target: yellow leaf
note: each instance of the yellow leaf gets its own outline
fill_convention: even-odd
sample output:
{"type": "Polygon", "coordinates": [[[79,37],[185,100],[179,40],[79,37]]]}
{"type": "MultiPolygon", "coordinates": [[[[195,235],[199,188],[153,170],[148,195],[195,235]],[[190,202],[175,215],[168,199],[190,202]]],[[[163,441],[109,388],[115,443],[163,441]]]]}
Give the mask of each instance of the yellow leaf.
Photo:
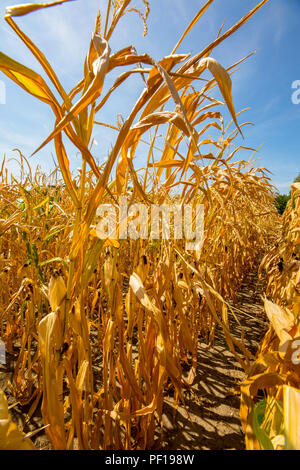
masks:
{"type": "Polygon", "coordinates": [[[59,0],[54,2],[48,3],[27,4],[23,4],[7,7],[6,10],[6,16],[12,17],[19,16],[23,16],[34,11],[62,4],[69,1],[74,1],[72,0],[59,0]]]}
{"type": "Polygon", "coordinates": [[[8,405],[6,397],[3,391],[0,389],[0,450],[35,450],[35,446],[33,444],[30,439],[26,438],[24,433],[19,430],[15,423],[12,422],[8,411],[8,405]]]}
{"type": "Polygon", "coordinates": [[[11,79],[21,87],[34,96],[43,101],[49,104],[55,103],[58,107],[58,105],[55,98],[45,82],[42,77],[35,72],[29,68],[17,62],[1,52],[0,53],[0,70],[11,79]]]}
{"type": "Polygon", "coordinates": [[[285,438],[285,450],[300,450],[300,390],[286,385],[283,388],[284,416],[285,438]]]}
{"type": "Polygon", "coordinates": [[[294,317],[293,313],[288,310],[281,307],[265,299],[265,310],[267,314],[269,320],[282,344],[292,339],[291,335],[289,333],[293,327],[295,323],[294,317]]]}
{"type": "Polygon", "coordinates": [[[51,277],[49,285],[49,300],[52,311],[52,313],[56,311],[58,307],[60,307],[66,295],[67,291],[65,283],[62,277],[57,275],[51,277]]]}
{"type": "Polygon", "coordinates": [[[210,71],[216,80],[218,84],[220,90],[229,110],[235,124],[237,128],[240,132],[243,137],[243,135],[239,126],[236,119],[235,109],[234,108],[232,98],[232,82],[230,77],[228,73],[221,64],[220,64],[214,59],[210,57],[207,57],[200,62],[200,65],[206,66],[210,71]]]}

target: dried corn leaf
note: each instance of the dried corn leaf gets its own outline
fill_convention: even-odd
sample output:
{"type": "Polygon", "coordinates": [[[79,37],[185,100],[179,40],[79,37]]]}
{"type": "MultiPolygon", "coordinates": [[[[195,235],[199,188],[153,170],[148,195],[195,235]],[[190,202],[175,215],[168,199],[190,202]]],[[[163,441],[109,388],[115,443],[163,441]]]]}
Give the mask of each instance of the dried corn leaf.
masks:
{"type": "Polygon", "coordinates": [[[285,439],[285,450],[300,450],[300,390],[286,385],[284,385],[283,388],[284,417],[285,439]]]}
{"type": "Polygon", "coordinates": [[[16,424],[11,421],[8,410],[8,405],[6,397],[3,391],[0,389],[0,450],[12,451],[19,450],[35,450],[35,447],[29,438],[26,438],[24,433],[19,430],[16,424]]]}

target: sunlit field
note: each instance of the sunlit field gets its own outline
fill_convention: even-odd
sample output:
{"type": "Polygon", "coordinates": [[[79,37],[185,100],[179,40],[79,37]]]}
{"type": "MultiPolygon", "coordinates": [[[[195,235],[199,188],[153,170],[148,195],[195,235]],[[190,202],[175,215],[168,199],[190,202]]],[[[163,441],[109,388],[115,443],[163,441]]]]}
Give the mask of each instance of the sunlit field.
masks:
{"type": "MultiPolygon", "coordinates": [[[[224,393],[238,401],[236,419],[242,435],[239,446],[247,450],[273,450],[300,449],[300,182],[292,185],[291,198],[282,217],[274,205],[275,190],[268,169],[255,164],[256,149],[236,143],[248,124],[245,109],[236,113],[231,76],[249,57],[245,57],[228,67],[214,59],[214,49],[232,35],[239,41],[239,29],[269,1],[262,1],[231,28],[216,31],[213,43],[197,45],[196,54],[178,54],[178,48],[210,7],[215,8],[214,0],[202,4],[169,55],[156,60],[129,43],[117,52],[110,45],[121,23],[125,28],[127,15],[135,15],[146,35],[152,1],[108,0],[96,18],[89,49],[82,59],[82,79],[69,90],[64,87],[47,58],[47,51],[42,51],[22,29],[22,17],[29,14],[39,22],[39,10],[57,8],[73,9],[75,3],[64,0],[46,4],[27,4],[6,8],[7,34],[12,34],[35,56],[41,74],[0,51],[0,69],[6,80],[14,81],[25,93],[49,106],[53,116],[51,134],[32,152],[36,155],[54,142],[56,168],[51,172],[33,166],[20,148],[15,151],[18,173],[10,172],[6,155],[0,157],[0,340],[0,450],[130,450],[214,448],[202,443],[194,404],[198,404],[204,414],[211,406],[203,390],[212,386],[202,362],[204,351],[220,389],[224,386],[212,361],[214,348],[223,342],[223,373],[230,363],[239,374],[233,380],[235,390],[224,393]],[[200,244],[189,250],[185,238],[173,236],[178,223],[170,218],[170,237],[154,237],[151,228],[151,207],[192,207],[191,230],[197,230],[197,207],[203,208],[204,226],[200,244]],[[105,119],[112,97],[122,102],[126,93],[126,82],[133,77],[144,86],[141,95],[115,123],[105,119]],[[99,206],[105,204],[118,210],[120,198],[127,199],[128,216],[103,238],[98,237],[99,206]],[[123,224],[135,220],[137,203],[148,209],[146,237],[119,237],[123,224]],[[106,161],[99,164],[95,156],[94,129],[100,127],[110,132],[114,139],[106,161]],[[69,144],[80,154],[81,168],[71,172],[69,144]],[[250,275],[256,281],[243,309],[239,301],[242,285],[249,291],[250,275]],[[257,331],[254,348],[249,338],[249,320],[265,325],[257,331]],[[182,440],[186,429],[182,416],[192,423],[194,444],[182,440]],[[254,299],[258,283],[261,293],[254,299]],[[172,423],[173,438],[166,415],[172,423]],[[245,150],[250,151],[250,158],[245,159],[245,150]],[[200,393],[199,376],[204,384],[200,393]]],[[[221,448],[238,448],[234,442],[226,442],[226,434],[221,448]]]]}

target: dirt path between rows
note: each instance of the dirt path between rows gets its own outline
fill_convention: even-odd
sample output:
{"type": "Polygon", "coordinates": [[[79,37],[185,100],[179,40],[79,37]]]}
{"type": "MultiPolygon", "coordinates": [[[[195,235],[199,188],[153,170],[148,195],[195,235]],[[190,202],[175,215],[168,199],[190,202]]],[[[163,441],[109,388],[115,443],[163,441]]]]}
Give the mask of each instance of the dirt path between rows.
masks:
{"type": "MultiPolygon", "coordinates": [[[[164,424],[166,431],[164,438],[164,450],[241,450],[245,449],[243,433],[239,415],[240,401],[239,387],[245,376],[242,368],[228,348],[222,330],[217,328],[214,343],[209,349],[205,343],[199,343],[197,375],[191,393],[187,396],[186,407],[189,412],[189,417],[184,407],[179,408],[174,421],[171,404],[171,400],[166,400],[164,420],[164,424]]],[[[268,323],[264,313],[261,295],[263,294],[263,284],[257,281],[257,271],[254,270],[243,283],[237,296],[238,303],[233,306],[236,308],[235,313],[245,333],[245,346],[255,356],[259,343],[268,329],[268,323]]],[[[241,339],[241,328],[234,319],[231,323],[231,332],[237,339],[241,339]]]]}
{"type": "MultiPolygon", "coordinates": [[[[244,438],[241,426],[239,412],[240,403],[239,386],[244,378],[244,374],[242,368],[228,348],[222,330],[217,327],[213,345],[209,348],[203,343],[199,343],[199,347],[197,375],[193,386],[190,392],[186,393],[186,408],[180,406],[177,410],[174,418],[174,410],[172,406],[172,398],[167,397],[164,406],[164,435],[159,447],[168,450],[244,450],[244,438]]],[[[263,309],[261,295],[263,291],[263,285],[257,281],[257,272],[255,270],[248,275],[237,296],[238,302],[234,305],[236,314],[245,334],[245,344],[249,351],[255,355],[259,343],[267,330],[268,324],[263,309]]],[[[10,404],[14,403],[14,399],[9,392],[8,381],[12,380],[15,358],[8,357],[7,365],[0,365],[0,388],[7,394],[10,404]]],[[[30,407],[23,409],[18,405],[11,410],[12,418],[21,429],[24,425],[24,419],[30,407]]],[[[51,446],[45,434],[42,432],[33,439],[37,448],[41,450],[50,450],[51,446]]],[[[39,411],[23,429],[27,433],[42,427],[42,421],[39,411]]],[[[235,320],[231,321],[231,332],[238,340],[241,336],[241,329],[235,320]]]]}

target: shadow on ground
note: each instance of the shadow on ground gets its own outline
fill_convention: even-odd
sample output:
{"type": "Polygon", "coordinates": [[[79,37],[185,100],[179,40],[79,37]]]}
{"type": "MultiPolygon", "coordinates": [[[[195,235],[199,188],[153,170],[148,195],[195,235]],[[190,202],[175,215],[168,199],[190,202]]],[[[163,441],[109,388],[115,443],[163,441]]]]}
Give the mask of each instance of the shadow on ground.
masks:
{"type": "MultiPolygon", "coordinates": [[[[191,391],[186,394],[186,409],[180,406],[175,414],[172,405],[172,398],[166,397],[166,403],[164,407],[164,425],[163,448],[169,450],[244,450],[244,437],[240,421],[240,400],[239,387],[244,378],[244,371],[234,356],[228,349],[222,330],[217,327],[213,344],[209,349],[205,343],[200,343],[198,350],[198,362],[197,375],[191,391]]],[[[257,273],[253,272],[242,285],[237,297],[237,303],[233,306],[238,322],[233,317],[229,318],[231,333],[240,341],[243,328],[246,348],[254,355],[261,340],[267,331],[268,323],[263,310],[263,303],[261,297],[263,286],[257,282],[257,273]]]]}

